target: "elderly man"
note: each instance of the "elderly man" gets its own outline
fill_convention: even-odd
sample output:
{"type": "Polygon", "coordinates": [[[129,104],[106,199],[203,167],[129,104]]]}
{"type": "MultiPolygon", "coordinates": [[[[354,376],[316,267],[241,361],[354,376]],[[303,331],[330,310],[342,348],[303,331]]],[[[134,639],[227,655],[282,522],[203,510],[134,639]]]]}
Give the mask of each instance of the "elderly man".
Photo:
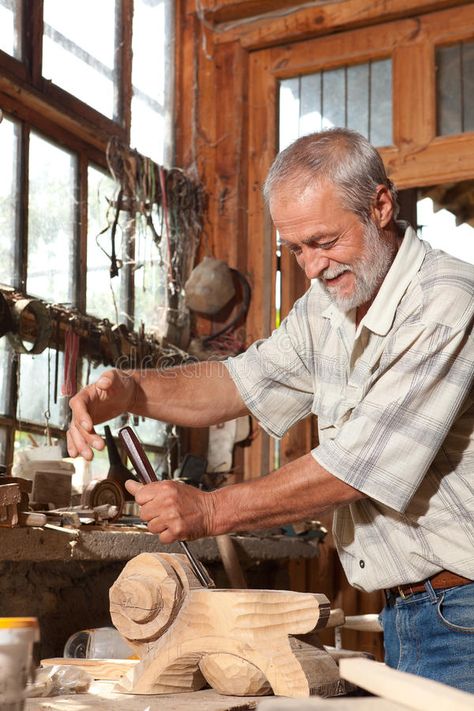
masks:
{"type": "Polygon", "coordinates": [[[141,516],[164,543],[257,528],[303,519],[334,508],[334,537],[349,582],[362,590],[386,589],[387,604],[382,614],[387,664],[474,692],[474,469],[472,376],[473,372],[473,267],[432,248],[418,239],[412,227],[396,222],[396,194],[376,150],[361,136],[349,130],[336,129],[301,138],[278,155],[266,181],[265,192],[275,228],[313,284],[270,338],[254,343],[245,353],[224,363],[196,364],[166,372],[108,372],[70,401],[73,417],[68,437],[70,454],[92,458],[91,448],[104,448],[93,425],[126,411],[187,426],[206,426],[251,412],[271,435],[279,438],[297,421],[311,412],[318,416],[320,443],[314,450],[262,478],[207,493],[172,482],[127,485],[141,507],[141,516]]]}

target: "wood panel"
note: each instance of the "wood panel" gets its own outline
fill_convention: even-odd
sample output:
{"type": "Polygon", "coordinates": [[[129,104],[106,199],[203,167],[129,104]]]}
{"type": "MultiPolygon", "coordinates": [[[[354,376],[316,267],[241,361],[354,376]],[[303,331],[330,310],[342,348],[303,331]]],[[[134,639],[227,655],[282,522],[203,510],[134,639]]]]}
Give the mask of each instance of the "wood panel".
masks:
{"type": "Polygon", "coordinates": [[[468,0],[346,0],[342,2],[316,4],[312,7],[296,8],[293,12],[271,20],[267,18],[258,18],[253,22],[237,24],[228,28],[224,26],[217,28],[215,42],[238,39],[242,45],[250,50],[281,44],[358,27],[376,24],[388,20],[409,16],[419,15],[442,9],[471,4],[468,0]]]}
{"type": "MultiPolygon", "coordinates": [[[[265,64],[267,56],[257,53],[250,56],[249,75],[249,135],[248,158],[248,220],[247,224],[248,244],[247,270],[252,288],[252,301],[247,320],[247,338],[249,342],[269,335],[273,327],[272,317],[274,313],[276,262],[275,242],[270,216],[263,199],[262,188],[266,175],[277,151],[276,126],[275,116],[277,115],[275,81],[265,64]]],[[[274,444],[261,428],[251,447],[245,453],[245,477],[252,477],[267,473],[274,465],[272,456],[274,444]]]]}

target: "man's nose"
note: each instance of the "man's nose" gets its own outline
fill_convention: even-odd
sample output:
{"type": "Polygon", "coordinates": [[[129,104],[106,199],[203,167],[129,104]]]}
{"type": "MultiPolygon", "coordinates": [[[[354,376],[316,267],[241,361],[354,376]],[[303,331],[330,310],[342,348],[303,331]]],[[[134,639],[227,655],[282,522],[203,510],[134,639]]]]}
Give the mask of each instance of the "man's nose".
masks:
{"type": "Polygon", "coordinates": [[[304,256],[304,263],[303,267],[307,278],[311,280],[319,277],[323,271],[330,266],[330,260],[326,255],[322,254],[316,250],[309,250],[304,256]]]}

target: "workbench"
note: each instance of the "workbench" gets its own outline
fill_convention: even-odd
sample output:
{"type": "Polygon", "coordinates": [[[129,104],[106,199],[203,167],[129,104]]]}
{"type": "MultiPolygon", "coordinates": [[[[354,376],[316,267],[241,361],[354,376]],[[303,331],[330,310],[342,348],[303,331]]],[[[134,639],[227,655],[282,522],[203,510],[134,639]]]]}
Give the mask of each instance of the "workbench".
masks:
{"type": "Polygon", "coordinates": [[[407,711],[407,707],[378,697],[319,699],[315,698],[294,700],[272,697],[245,697],[223,696],[210,689],[195,692],[170,695],[151,696],[120,694],[113,692],[114,682],[97,681],[93,683],[89,693],[48,698],[39,698],[26,700],[25,711],[110,711],[113,707],[114,711],[251,711],[263,705],[271,711],[273,705],[276,711],[352,711],[407,711]]]}
{"type": "MultiPolygon", "coordinates": [[[[0,596],[3,616],[35,616],[40,622],[41,640],[36,659],[62,656],[67,638],[78,630],[111,625],[108,592],[128,560],[144,552],[161,552],[182,553],[177,544],[166,546],[160,543],[159,538],[145,529],[109,526],[81,526],[77,538],[64,532],[26,527],[0,530],[0,596]]],[[[297,538],[287,536],[237,535],[232,538],[250,587],[288,589],[289,583],[287,561],[315,558],[318,554],[318,546],[297,538]]],[[[190,547],[209,570],[218,587],[230,587],[224,571],[215,539],[208,538],[190,543],[190,547]]]]}

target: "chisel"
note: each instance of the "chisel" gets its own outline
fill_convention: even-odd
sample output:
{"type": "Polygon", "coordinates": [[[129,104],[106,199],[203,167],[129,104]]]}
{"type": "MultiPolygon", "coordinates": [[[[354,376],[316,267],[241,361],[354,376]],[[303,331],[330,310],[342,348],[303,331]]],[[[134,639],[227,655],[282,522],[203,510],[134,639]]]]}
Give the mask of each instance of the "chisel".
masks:
{"type": "MultiPolygon", "coordinates": [[[[130,426],[124,426],[119,431],[118,435],[123,444],[134,467],[137,478],[144,484],[151,483],[155,481],[159,481],[138,437],[134,431],[130,426]]],[[[193,570],[196,576],[204,587],[214,587],[214,583],[204,567],[201,563],[194,555],[185,541],[177,541],[186,555],[193,570]]]]}

